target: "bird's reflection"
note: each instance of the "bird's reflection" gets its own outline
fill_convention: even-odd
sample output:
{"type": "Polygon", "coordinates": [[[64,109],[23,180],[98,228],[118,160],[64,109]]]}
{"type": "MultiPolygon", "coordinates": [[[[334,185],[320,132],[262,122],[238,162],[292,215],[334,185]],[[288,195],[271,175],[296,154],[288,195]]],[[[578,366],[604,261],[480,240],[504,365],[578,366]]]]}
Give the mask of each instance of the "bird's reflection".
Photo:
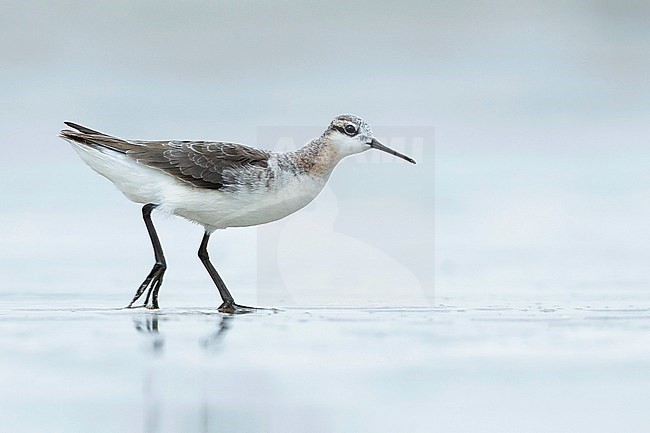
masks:
{"type": "MultiPolygon", "coordinates": [[[[134,327],[139,332],[150,336],[151,348],[153,352],[158,354],[162,352],[165,342],[164,336],[160,331],[160,322],[165,319],[160,319],[159,315],[154,313],[140,317],[134,318],[134,327]]],[[[199,346],[211,352],[217,350],[226,335],[231,328],[234,316],[230,315],[220,316],[216,330],[204,337],[199,339],[199,346]]]]}
{"type": "Polygon", "coordinates": [[[222,316],[217,330],[205,337],[200,340],[200,346],[207,350],[213,351],[218,348],[226,334],[227,334],[231,327],[234,316],[230,315],[222,316]]]}
{"type": "MultiPolygon", "coordinates": [[[[148,433],[156,433],[161,431],[163,398],[160,390],[162,382],[154,367],[146,370],[143,377],[143,393],[144,431],[148,433]]],[[[150,349],[156,356],[162,355],[165,344],[164,332],[160,327],[164,328],[165,316],[153,313],[134,318],[134,326],[137,332],[141,333],[150,338],[150,349]]],[[[234,316],[230,315],[220,315],[217,324],[217,328],[205,336],[198,339],[198,346],[206,352],[211,353],[218,351],[225,336],[232,327],[234,316]]],[[[201,418],[202,431],[206,432],[211,431],[210,426],[210,406],[205,396],[201,412],[201,418]]]]}
{"type": "Polygon", "coordinates": [[[134,319],[134,325],[136,330],[141,333],[151,335],[151,348],[154,353],[161,353],[164,346],[164,339],[159,330],[159,316],[156,314],[152,314],[142,317],[134,319]]]}

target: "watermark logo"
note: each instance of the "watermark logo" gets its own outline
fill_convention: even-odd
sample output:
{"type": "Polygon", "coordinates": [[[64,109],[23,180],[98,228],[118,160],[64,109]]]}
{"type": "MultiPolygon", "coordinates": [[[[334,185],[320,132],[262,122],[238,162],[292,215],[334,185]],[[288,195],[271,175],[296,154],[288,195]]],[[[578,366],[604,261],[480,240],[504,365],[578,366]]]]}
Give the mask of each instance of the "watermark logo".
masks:
{"type": "MultiPolygon", "coordinates": [[[[374,127],[377,141],[416,160],[417,166],[389,154],[374,149],[345,158],[334,171],[327,185],[318,197],[306,207],[284,219],[257,227],[258,275],[257,289],[258,303],[272,305],[427,306],[434,304],[434,128],[425,126],[378,126],[374,127]]],[[[322,132],[322,127],[278,126],[258,127],[258,147],[284,152],[298,149],[322,132]]]]}

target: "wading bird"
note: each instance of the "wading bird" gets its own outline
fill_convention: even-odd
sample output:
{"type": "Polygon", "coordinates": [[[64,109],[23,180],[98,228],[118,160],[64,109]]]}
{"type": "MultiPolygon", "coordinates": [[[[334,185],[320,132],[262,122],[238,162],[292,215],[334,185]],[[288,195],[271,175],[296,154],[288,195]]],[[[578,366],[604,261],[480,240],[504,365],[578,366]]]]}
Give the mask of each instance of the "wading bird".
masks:
{"type": "Polygon", "coordinates": [[[158,141],[124,140],[69,122],[64,123],[74,130],[62,130],[60,136],[71,143],[83,161],[95,171],[107,178],[129,199],[143,205],[142,214],[154,249],[155,263],[151,271],[138,288],[128,308],[133,307],[136,301],[147,291],[143,307],[159,309],[158,295],[166,268],[165,257],[151,218],[151,212],[157,208],[167,213],[179,216],[204,226],[205,232],[197,254],[217,287],[223,302],[218,311],[232,313],[247,312],[253,308],[236,304],[230,292],[209,259],[207,248],[211,233],[220,229],[258,225],[278,220],[295,212],[310,203],[324,187],[335,166],[344,157],[373,149],[381,150],[415,164],[414,160],[383,145],[374,138],[371,128],[363,119],[352,115],[342,115],[335,118],[323,134],[296,151],[282,152],[266,151],[235,143],[206,141],[158,141]]]}

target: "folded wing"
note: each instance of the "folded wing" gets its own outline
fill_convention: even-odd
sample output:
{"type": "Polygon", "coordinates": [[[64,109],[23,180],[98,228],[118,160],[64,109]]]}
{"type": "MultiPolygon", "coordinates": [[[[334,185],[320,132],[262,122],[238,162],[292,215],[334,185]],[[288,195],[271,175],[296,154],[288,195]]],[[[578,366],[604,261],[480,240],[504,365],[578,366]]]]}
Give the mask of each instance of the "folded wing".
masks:
{"type": "Polygon", "coordinates": [[[219,189],[230,184],[233,178],[227,175],[230,170],[244,169],[248,167],[267,168],[270,154],[265,151],[234,143],[197,141],[146,141],[124,140],[69,122],[65,123],[78,131],[62,130],[60,136],[64,139],[100,149],[108,149],[124,154],[142,164],[162,171],[183,181],[200,188],[219,189]]]}

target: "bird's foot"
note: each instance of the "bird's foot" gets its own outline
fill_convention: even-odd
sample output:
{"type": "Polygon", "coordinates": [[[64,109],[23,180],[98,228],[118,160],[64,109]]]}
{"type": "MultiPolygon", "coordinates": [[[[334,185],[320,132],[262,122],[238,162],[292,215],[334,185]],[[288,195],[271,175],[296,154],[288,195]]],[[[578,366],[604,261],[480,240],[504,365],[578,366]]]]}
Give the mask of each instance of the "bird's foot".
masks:
{"type": "Polygon", "coordinates": [[[257,310],[261,310],[261,308],[245,306],[237,304],[232,301],[224,301],[218,309],[218,311],[222,313],[235,314],[244,314],[253,312],[257,310]]]}
{"type": "Polygon", "coordinates": [[[163,281],[163,277],[166,269],[166,265],[160,263],[156,263],[147,277],[139,287],[130,303],[128,304],[126,308],[145,308],[154,310],[159,308],[158,301],[158,291],[163,281]],[[134,306],[135,302],[143,295],[145,291],[147,292],[144,303],[138,306],[134,306]]]}
{"type": "Polygon", "coordinates": [[[123,308],[125,309],[129,309],[144,308],[152,310],[156,310],[160,308],[158,304],[147,304],[137,305],[133,305],[133,303],[131,303],[125,307],[123,308]]]}

